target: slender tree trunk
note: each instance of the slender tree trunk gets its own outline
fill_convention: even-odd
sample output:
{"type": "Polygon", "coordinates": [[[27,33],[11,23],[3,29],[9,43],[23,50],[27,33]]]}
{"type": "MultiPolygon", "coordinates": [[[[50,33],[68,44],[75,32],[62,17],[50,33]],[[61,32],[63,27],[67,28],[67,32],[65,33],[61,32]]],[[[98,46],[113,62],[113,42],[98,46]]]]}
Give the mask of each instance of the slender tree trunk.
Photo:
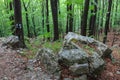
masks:
{"type": "Polygon", "coordinates": [[[91,11],[92,15],[91,15],[90,19],[89,32],[89,36],[95,36],[96,27],[95,29],[96,25],[96,19],[97,11],[97,7],[96,3],[97,5],[97,0],[94,0],[95,4],[93,2],[92,5],[94,5],[94,9],[92,10],[91,11]]]}
{"type": "Polygon", "coordinates": [[[69,12],[68,14],[69,10],[69,4],[67,4],[67,17],[66,21],[67,19],[66,24],[66,35],[69,31],[69,12]]]}
{"type": "Polygon", "coordinates": [[[86,36],[87,26],[87,20],[89,7],[89,1],[91,0],[85,0],[84,10],[82,15],[81,26],[81,35],[86,36]]]}
{"type": "Polygon", "coordinates": [[[73,4],[67,4],[67,16],[66,29],[66,33],[74,31],[73,30],[73,4]]]}
{"type": "Polygon", "coordinates": [[[106,43],[107,37],[108,32],[109,28],[110,17],[112,4],[112,0],[108,0],[109,5],[108,6],[108,13],[106,15],[106,21],[105,25],[104,34],[105,35],[103,39],[103,43],[106,43]]]}
{"type": "Polygon", "coordinates": [[[45,19],[44,12],[45,9],[44,8],[45,3],[44,2],[46,1],[43,0],[42,3],[42,11],[41,9],[42,17],[42,23],[43,33],[44,35],[44,17],[45,19]]]}
{"type": "Polygon", "coordinates": [[[68,32],[69,27],[69,23],[68,25],[69,21],[68,23],[69,19],[67,14],[67,16],[66,27],[66,35],[69,31],[68,32]]]}
{"type": "Polygon", "coordinates": [[[58,24],[58,9],[57,2],[58,4],[57,0],[50,0],[51,4],[52,15],[53,19],[54,29],[54,41],[58,40],[59,39],[59,35],[58,24]]]}
{"type": "MultiPolygon", "coordinates": [[[[15,31],[14,20],[14,15],[11,15],[10,17],[10,21],[12,21],[11,26],[12,34],[15,35],[15,31]]],[[[13,9],[13,2],[12,0],[9,4],[10,11],[14,10],[13,9]]]]}
{"type": "Polygon", "coordinates": [[[19,0],[14,0],[14,11],[15,25],[15,35],[19,37],[20,43],[19,42],[19,47],[25,48],[26,46],[24,40],[24,36],[23,29],[22,20],[21,7],[21,1],[19,0]]]}
{"type": "Polygon", "coordinates": [[[25,12],[26,16],[26,20],[27,30],[28,34],[27,35],[29,38],[32,37],[31,33],[30,32],[29,19],[28,11],[27,6],[26,6],[24,1],[22,1],[23,3],[24,9],[26,13],[25,12]]]}
{"type": "MultiPolygon", "coordinates": [[[[46,0],[46,23],[47,31],[50,35],[50,31],[49,20],[49,7],[48,2],[49,4],[48,0],[46,0]]],[[[48,40],[50,40],[50,36],[49,35],[48,40]]]]}
{"type": "MultiPolygon", "coordinates": [[[[34,31],[33,29],[34,33],[35,38],[37,35],[36,30],[35,19],[34,15],[32,15],[32,19],[33,27],[34,31]]],[[[35,11],[33,10],[32,10],[33,12],[35,11]]]]}
{"type": "Polygon", "coordinates": [[[70,13],[69,14],[69,31],[72,32],[73,30],[73,4],[70,4],[69,9],[70,13]]]}

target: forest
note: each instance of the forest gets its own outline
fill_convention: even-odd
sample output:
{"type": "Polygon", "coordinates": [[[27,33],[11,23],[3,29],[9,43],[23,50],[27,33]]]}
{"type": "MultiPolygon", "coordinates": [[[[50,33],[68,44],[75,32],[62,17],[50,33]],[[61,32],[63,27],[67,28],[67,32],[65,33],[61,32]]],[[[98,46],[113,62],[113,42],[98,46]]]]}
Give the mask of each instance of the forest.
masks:
{"type": "Polygon", "coordinates": [[[120,14],[119,16],[120,10],[120,0],[0,0],[0,80],[120,80],[120,14]]]}

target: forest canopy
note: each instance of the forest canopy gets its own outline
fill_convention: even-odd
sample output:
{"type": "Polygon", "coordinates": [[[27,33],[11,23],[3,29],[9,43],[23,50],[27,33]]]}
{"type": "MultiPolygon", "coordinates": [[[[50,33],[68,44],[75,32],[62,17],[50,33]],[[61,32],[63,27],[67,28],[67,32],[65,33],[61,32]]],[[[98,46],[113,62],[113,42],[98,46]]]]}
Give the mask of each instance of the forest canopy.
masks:
{"type": "MultiPolygon", "coordinates": [[[[34,38],[35,37],[40,36],[47,39],[47,38],[55,40],[57,40],[62,36],[63,36],[69,32],[72,32],[81,33],[81,35],[87,36],[91,36],[97,38],[99,38],[99,33],[102,32],[104,33],[104,36],[106,36],[109,29],[115,29],[119,28],[120,22],[120,18],[119,14],[120,10],[120,5],[118,4],[120,1],[120,0],[16,0],[16,4],[19,2],[21,6],[20,10],[17,11],[19,11],[21,10],[22,21],[22,25],[24,33],[24,36],[26,36],[30,38],[34,38]]],[[[16,25],[15,20],[15,0],[0,0],[0,37],[2,37],[10,35],[14,33],[16,29],[15,28],[14,26],[16,25]]]]}

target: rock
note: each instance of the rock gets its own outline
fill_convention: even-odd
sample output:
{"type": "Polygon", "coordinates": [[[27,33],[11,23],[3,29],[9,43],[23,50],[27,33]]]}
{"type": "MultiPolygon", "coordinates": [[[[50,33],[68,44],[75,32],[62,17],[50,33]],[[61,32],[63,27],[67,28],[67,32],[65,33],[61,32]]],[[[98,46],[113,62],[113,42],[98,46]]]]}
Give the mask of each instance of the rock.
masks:
{"type": "Polygon", "coordinates": [[[65,78],[62,80],[74,80],[71,78],[65,78]]]}
{"type": "Polygon", "coordinates": [[[8,77],[4,77],[2,80],[9,80],[8,77]]]}
{"type": "Polygon", "coordinates": [[[9,48],[14,48],[12,49],[17,48],[20,46],[18,46],[19,42],[19,40],[17,36],[12,36],[14,35],[10,36],[3,42],[2,46],[7,46],[9,48]]]}
{"type": "Polygon", "coordinates": [[[111,49],[112,50],[119,48],[119,44],[116,44],[112,46],[111,49]]]}
{"type": "Polygon", "coordinates": [[[64,40],[66,40],[64,42],[66,43],[64,44],[69,43],[73,40],[75,40],[81,42],[82,44],[86,44],[93,45],[95,46],[97,50],[96,50],[100,56],[104,57],[102,58],[109,57],[111,56],[109,55],[113,52],[112,51],[110,48],[109,49],[107,45],[103,44],[103,43],[96,40],[92,38],[85,36],[79,35],[75,33],[71,32],[70,32],[65,36],[64,40]]]}
{"type": "Polygon", "coordinates": [[[94,72],[95,74],[99,74],[100,72],[104,67],[105,62],[104,61],[97,53],[95,53],[91,56],[92,62],[88,63],[90,64],[90,72],[94,72]]]}
{"type": "Polygon", "coordinates": [[[92,43],[96,41],[92,38],[87,37],[79,35],[75,33],[71,32],[70,32],[64,37],[66,38],[64,38],[67,43],[68,43],[72,40],[74,39],[84,43],[92,43]]]}
{"type": "Polygon", "coordinates": [[[83,75],[77,78],[74,78],[74,80],[88,80],[87,77],[87,75],[83,75]]]}
{"type": "Polygon", "coordinates": [[[89,72],[89,67],[88,63],[83,64],[79,64],[75,63],[74,65],[70,66],[69,70],[71,71],[73,75],[75,75],[88,74],[89,72]]]}
{"type": "Polygon", "coordinates": [[[120,75],[120,71],[119,69],[116,73],[116,74],[120,75]]]}
{"type": "MultiPolygon", "coordinates": [[[[100,74],[100,73],[104,68],[105,63],[104,58],[106,57],[110,57],[111,55],[112,50],[106,45],[101,42],[98,41],[94,39],[89,37],[83,36],[70,32],[65,36],[65,38],[64,43],[62,48],[58,54],[58,64],[61,66],[58,66],[62,69],[63,67],[68,68],[68,71],[70,71],[70,75],[76,76],[85,75],[89,75],[87,74],[93,75],[93,78],[95,74],[96,75],[100,74]]],[[[79,80],[78,77],[77,79],[79,80]]]]}
{"type": "Polygon", "coordinates": [[[32,60],[28,60],[27,67],[28,69],[33,70],[34,68],[34,60],[30,59],[32,60]]]}
{"type": "Polygon", "coordinates": [[[88,55],[86,52],[81,49],[69,49],[71,50],[67,49],[69,50],[62,49],[59,53],[58,55],[59,57],[58,61],[60,65],[69,66],[73,65],[75,63],[80,63],[78,64],[87,63],[87,59],[88,55]]]}
{"type": "Polygon", "coordinates": [[[40,61],[41,64],[44,65],[45,69],[49,71],[48,72],[52,73],[52,74],[57,71],[58,67],[57,61],[57,57],[55,55],[51,50],[46,48],[41,48],[43,49],[39,49],[34,59],[37,61],[40,61]]]}

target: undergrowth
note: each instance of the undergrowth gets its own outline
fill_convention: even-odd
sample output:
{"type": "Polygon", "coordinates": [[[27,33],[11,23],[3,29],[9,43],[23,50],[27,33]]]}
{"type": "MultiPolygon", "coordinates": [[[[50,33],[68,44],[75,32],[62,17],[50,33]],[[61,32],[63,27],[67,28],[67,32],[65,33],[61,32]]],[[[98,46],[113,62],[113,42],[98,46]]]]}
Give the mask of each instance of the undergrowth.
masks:
{"type": "Polygon", "coordinates": [[[48,41],[43,41],[43,40],[39,38],[35,39],[31,39],[31,41],[29,38],[29,41],[27,37],[25,40],[25,41],[27,48],[27,50],[23,51],[21,54],[21,56],[27,57],[29,59],[35,58],[34,57],[36,54],[38,50],[38,49],[43,48],[48,48],[52,50],[53,50],[54,53],[58,53],[62,46],[62,41],[56,41],[52,42],[48,41]]]}

